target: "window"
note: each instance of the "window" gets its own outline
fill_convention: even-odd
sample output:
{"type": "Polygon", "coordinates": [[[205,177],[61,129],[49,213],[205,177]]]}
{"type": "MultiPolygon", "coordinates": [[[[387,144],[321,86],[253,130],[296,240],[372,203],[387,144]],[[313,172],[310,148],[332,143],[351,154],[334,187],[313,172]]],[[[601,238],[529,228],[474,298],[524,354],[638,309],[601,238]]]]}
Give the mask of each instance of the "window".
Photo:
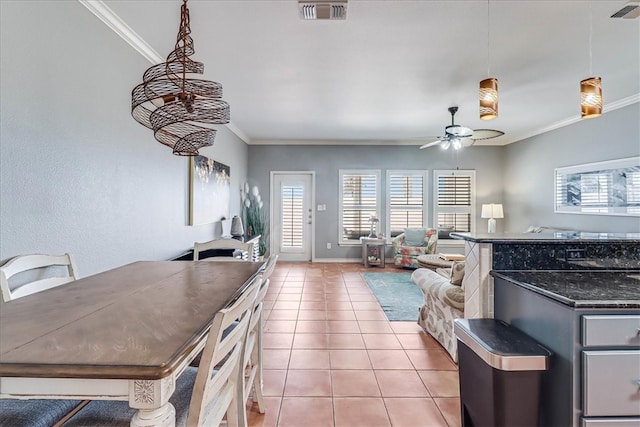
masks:
{"type": "Polygon", "coordinates": [[[281,192],[282,232],[280,245],[283,250],[294,248],[298,249],[302,247],[303,241],[304,213],[303,201],[304,186],[283,184],[281,192]]]}
{"type": "Polygon", "coordinates": [[[555,168],[555,205],[554,212],[560,213],[609,215],[623,215],[640,216],[640,156],[559,168],[555,168]]]}
{"type": "Polygon", "coordinates": [[[360,236],[369,236],[371,225],[370,216],[378,216],[380,204],[379,196],[380,190],[380,170],[339,170],[340,191],[339,212],[340,229],[339,242],[348,244],[359,243],[360,236]]]}
{"type": "Polygon", "coordinates": [[[389,236],[394,237],[403,232],[405,228],[411,227],[416,228],[425,227],[427,222],[426,204],[427,192],[427,175],[426,171],[387,171],[387,216],[386,229],[389,236]]]}
{"type": "Polygon", "coordinates": [[[445,229],[449,231],[466,232],[471,232],[475,231],[475,171],[471,170],[434,170],[434,225],[440,229],[445,229]]]}

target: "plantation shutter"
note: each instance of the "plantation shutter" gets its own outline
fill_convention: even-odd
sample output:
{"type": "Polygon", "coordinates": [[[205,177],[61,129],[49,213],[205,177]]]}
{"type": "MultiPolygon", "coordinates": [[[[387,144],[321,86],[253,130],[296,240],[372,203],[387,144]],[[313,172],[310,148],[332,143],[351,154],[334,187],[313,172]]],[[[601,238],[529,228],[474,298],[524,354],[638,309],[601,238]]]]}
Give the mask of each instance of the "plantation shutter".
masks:
{"type": "Polygon", "coordinates": [[[341,171],[341,223],[342,227],[341,236],[341,241],[358,241],[360,237],[369,235],[371,223],[369,222],[371,216],[377,216],[378,206],[379,172],[375,173],[368,173],[346,172],[341,171]]]}
{"type": "Polygon", "coordinates": [[[426,192],[426,173],[418,171],[389,171],[387,175],[388,196],[389,206],[389,223],[387,227],[390,236],[394,237],[403,232],[405,228],[420,228],[425,226],[424,204],[426,192]]]}
{"type": "Polygon", "coordinates": [[[468,173],[472,171],[435,171],[439,172],[435,177],[435,212],[436,226],[439,228],[448,228],[458,232],[468,232],[472,231],[473,211],[473,207],[475,180],[475,174],[468,173]]]}
{"type": "Polygon", "coordinates": [[[281,207],[282,217],[282,229],[280,245],[281,248],[302,248],[303,242],[304,212],[303,202],[304,190],[304,186],[288,185],[282,185],[281,196],[282,203],[281,207]]]}

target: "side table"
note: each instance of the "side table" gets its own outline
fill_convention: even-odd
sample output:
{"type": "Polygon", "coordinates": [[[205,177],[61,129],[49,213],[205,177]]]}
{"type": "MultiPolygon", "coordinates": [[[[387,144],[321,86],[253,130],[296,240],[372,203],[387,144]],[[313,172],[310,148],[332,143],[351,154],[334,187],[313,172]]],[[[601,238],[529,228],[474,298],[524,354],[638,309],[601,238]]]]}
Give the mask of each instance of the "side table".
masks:
{"type": "Polygon", "coordinates": [[[365,267],[376,266],[385,267],[385,247],[387,243],[386,239],[362,237],[361,238],[363,262],[365,267]]]}

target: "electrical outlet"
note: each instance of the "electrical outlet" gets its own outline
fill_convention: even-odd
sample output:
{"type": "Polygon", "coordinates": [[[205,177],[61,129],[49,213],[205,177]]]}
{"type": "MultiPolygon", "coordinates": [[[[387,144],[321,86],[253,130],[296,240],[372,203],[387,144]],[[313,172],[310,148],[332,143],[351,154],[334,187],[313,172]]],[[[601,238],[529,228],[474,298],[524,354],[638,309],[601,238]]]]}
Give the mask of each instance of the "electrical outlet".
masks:
{"type": "Polygon", "coordinates": [[[586,257],[585,252],[587,251],[583,248],[577,248],[573,249],[566,249],[565,252],[565,256],[566,260],[584,260],[586,257]]]}
{"type": "Polygon", "coordinates": [[[331,249],[331,244],[329,241],[326,245],[327,249],[331,249]]]}

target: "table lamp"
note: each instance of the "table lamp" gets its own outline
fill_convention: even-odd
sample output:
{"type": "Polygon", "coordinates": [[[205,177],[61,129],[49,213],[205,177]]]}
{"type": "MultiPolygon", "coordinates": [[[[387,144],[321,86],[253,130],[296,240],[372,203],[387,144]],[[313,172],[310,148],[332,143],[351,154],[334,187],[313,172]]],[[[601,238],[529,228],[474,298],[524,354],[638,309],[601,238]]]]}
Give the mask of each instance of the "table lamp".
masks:
{"type": "Polygon", "coordinates": [[[504,218],[503,209],[502,204],[495,204],[483,204],[482,207],[481,218],[488,218],[488,233],[495,233],[496,229],[496,218],[504,218]]]}
{"type": "Polygon", "coordinates": [[[376,223],[380,222],[379,221],[379,220],[376,216],[372,215],[371,217],[370,215],[369,221],[371,224],[370,233],[368,237],[371,238],[377,238],[376,229],[376,223]]]}

